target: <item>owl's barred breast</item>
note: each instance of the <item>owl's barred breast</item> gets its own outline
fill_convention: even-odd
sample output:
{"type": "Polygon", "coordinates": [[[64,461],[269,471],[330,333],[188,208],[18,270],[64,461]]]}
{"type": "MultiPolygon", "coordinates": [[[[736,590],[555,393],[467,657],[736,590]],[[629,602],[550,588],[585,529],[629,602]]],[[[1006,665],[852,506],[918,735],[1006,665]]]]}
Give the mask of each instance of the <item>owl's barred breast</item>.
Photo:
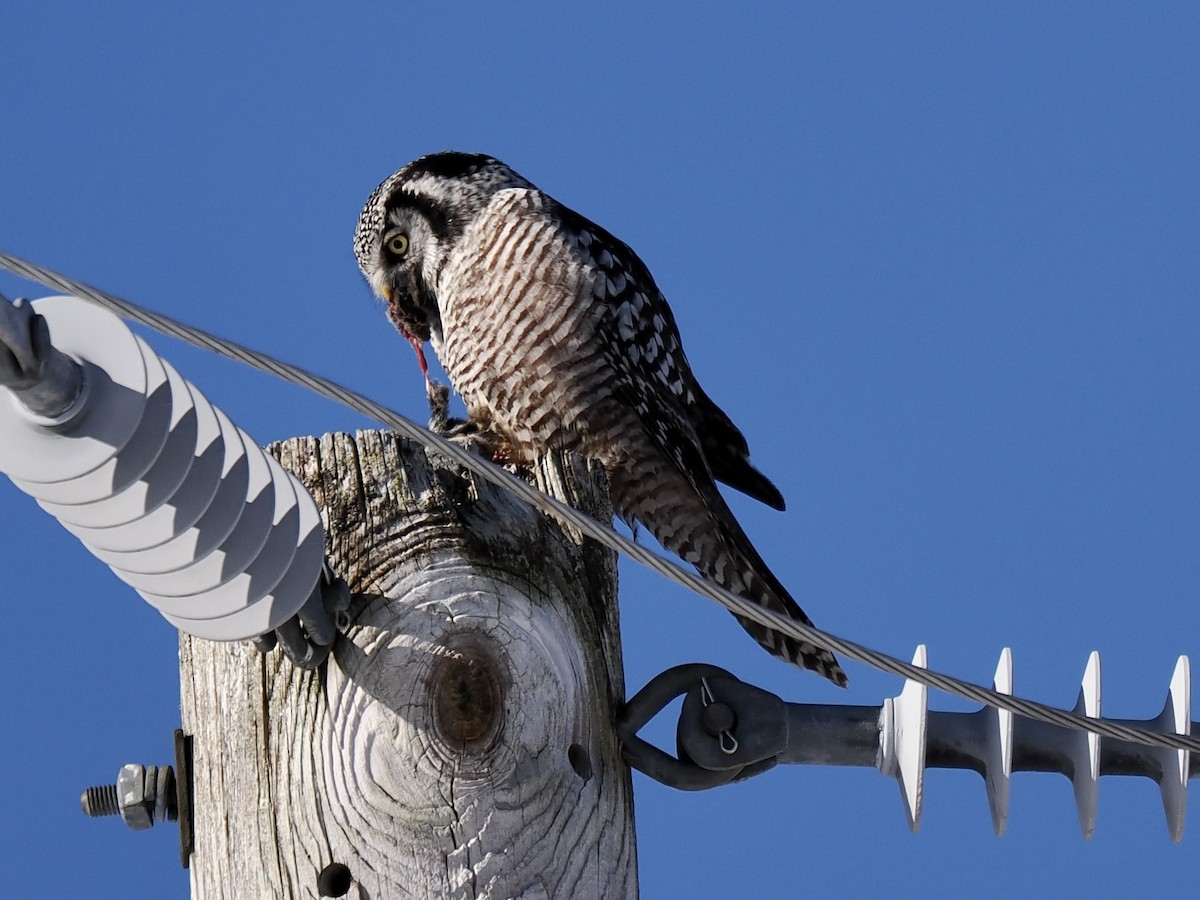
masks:
{"type": "Polygon", "coordinates": [[[616,453],[640,428],[635,415],[611,397],[611,386],[619,378],[595,330],[607,308],[596,302],[593,285],[603,274],[581,261],[552,222],[542,215],[542,196],[534,190],[502,190],[467,232],[439,276],[439,301],[444,331],[438,355],[472,417],[507,439],[517,450],[531,457],[546,448],[571,449],[614,466],[626,461],[628,453],[616,453]]]}

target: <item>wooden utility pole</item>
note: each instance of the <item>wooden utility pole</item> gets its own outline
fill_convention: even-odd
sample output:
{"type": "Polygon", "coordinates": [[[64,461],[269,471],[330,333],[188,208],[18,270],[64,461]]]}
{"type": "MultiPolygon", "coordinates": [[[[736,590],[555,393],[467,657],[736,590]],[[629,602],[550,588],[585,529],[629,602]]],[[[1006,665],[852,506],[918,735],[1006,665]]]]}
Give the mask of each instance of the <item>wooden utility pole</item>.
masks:
{"type": "MultiPolygon", "coordinates": [[[[348,867],[350,898],[633,898],[638,894],[630,774],[620,757],[612,723],[624,696],[615,589],[615,562],[611,554],[502,492],[388,432],[292,439],[272,450],[311,490],[325,514],[331,563],[351,586],[353,621],[326,664],[313,672],[297,671],[277,650],[264,657],[245,644],[216,644],[181,634],[182,727],[193,736],[195,849],[191,860],[192,900],[319,897],[318,878],[332,863],[348,867]]],[[[540,488],[606,521],[611,515],[602,471],[576,457],[543,460],[533,473],[540,488]]]]}

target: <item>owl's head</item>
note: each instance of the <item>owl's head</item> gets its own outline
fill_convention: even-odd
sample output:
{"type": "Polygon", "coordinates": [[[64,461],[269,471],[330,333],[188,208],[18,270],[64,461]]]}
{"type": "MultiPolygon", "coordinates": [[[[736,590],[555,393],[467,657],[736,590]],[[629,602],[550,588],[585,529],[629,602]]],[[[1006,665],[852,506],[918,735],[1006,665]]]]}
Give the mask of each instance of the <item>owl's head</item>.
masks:
{"type": "Polygon", "coordinates": [[[533,186],[506,165],[490,156],[450,151],[421,157],[400,169],[374,189],[360,215],[355,236],[355,253],[360,269],[376,295],[386,302],[391,320],[404,335],[428,341],[432,332],[440,334],[440,314],[437,304],[436,287],[442,266],[469,226],[500,189],[533,186]]]}

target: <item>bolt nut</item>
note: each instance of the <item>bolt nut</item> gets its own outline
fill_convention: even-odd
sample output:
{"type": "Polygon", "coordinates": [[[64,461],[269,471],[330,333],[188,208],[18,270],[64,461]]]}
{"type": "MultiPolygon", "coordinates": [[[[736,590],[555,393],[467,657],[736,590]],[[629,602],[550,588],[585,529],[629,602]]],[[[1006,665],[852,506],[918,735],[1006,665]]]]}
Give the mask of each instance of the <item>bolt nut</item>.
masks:
{"type": "Polygon", "coordinates": [[[139,764],[127,764],[121,768],[118,776],[117,787],[119,813],[127,825],[134,830],[144,830],[153,826],[153,799],[147,804],[147,787],[149,783],[151,791],[156,783],[157,774],[156,770],[147,782],[147,767],[139,764]]]}
{"type": "Polygon", "coordinates": [[[120,769],[116,785],[106,785],[88,788],[81,797],[81,806],[84,813],[90,816],[120,815],[127,825],[134,830],[147,830],[156,822],[175,821],[178,817],[178,803],[175,772],[171,766],[145,766],[138,764],[127,764],[120,769]]]}

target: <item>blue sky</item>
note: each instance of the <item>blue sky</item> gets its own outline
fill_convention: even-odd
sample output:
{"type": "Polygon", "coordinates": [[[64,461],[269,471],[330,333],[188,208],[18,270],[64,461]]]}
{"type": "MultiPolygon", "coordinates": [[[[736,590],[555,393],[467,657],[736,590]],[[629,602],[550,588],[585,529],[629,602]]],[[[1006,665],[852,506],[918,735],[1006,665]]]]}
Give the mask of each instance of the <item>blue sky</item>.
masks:
{"type": "MultiPolygon", "coordinates": [[[[0,247],[320,372],[423,420],[424,400],[417,366],[358,276],[349,244],[360,205],[377,182],[415,155],[450,148],[492,153],[638,249],[674,306],[689,356],[705,388],[734,418],[790,504],[783,515],[735,497],[734,507],[766,559],[823,628],[903,657],[924,641],[933,667],[986,683],[1002,646],[1013,647],[1018,693],[1070,707],[1090,650],[1103,653],[1106,714],[1142,718],[1158,713],[1178,654],[1200,659],[1200,353],[1200,56],[1200,15],[1183,4],[1067,3],[562,5],[414,4],[42,4],[0,9],[6,75],[0,82],[0,247]]],[[[930,771],[922,831],[909,834],[896,786],[871,769],[789,768],[707,794],[678,794],[636,776],[641,885],[646,898],[815,893],[849,896],[1151,895],[1193,884],[1200,823],[1192,812],[1182,847],[1168,842],[1155,784],[1145,779],[1102,779],[1095,838],[1080,838],[1069,782],[1055,775],[1016,775],[1007,836],[993,838],[981,779],[970,773],[930,771]]],[[[8,892],[51,897],[188,896],[171,826],[138,835],[79,815],[77,793],[129,761],[166,762],[179,711],[174,631],[24,496],[0,480],[0,548],[8,638],[0,663],[7,828],[0,864],[8,892]]],[[[630,690],[679,661],[711,661],[792,701],[877,704],[902,684],[852,663],[845,694],[772,661],[720,610],[632,567],[622,567],[622,625],[630,690]]],[[[259,441],[369,426],[358,415],[156,335],[148,340],[259,441]]],[[[0,274],[5,295],[49,293],[0,274]]],[[[932,709],[966,708],[932,693],[932,709]]]]}

